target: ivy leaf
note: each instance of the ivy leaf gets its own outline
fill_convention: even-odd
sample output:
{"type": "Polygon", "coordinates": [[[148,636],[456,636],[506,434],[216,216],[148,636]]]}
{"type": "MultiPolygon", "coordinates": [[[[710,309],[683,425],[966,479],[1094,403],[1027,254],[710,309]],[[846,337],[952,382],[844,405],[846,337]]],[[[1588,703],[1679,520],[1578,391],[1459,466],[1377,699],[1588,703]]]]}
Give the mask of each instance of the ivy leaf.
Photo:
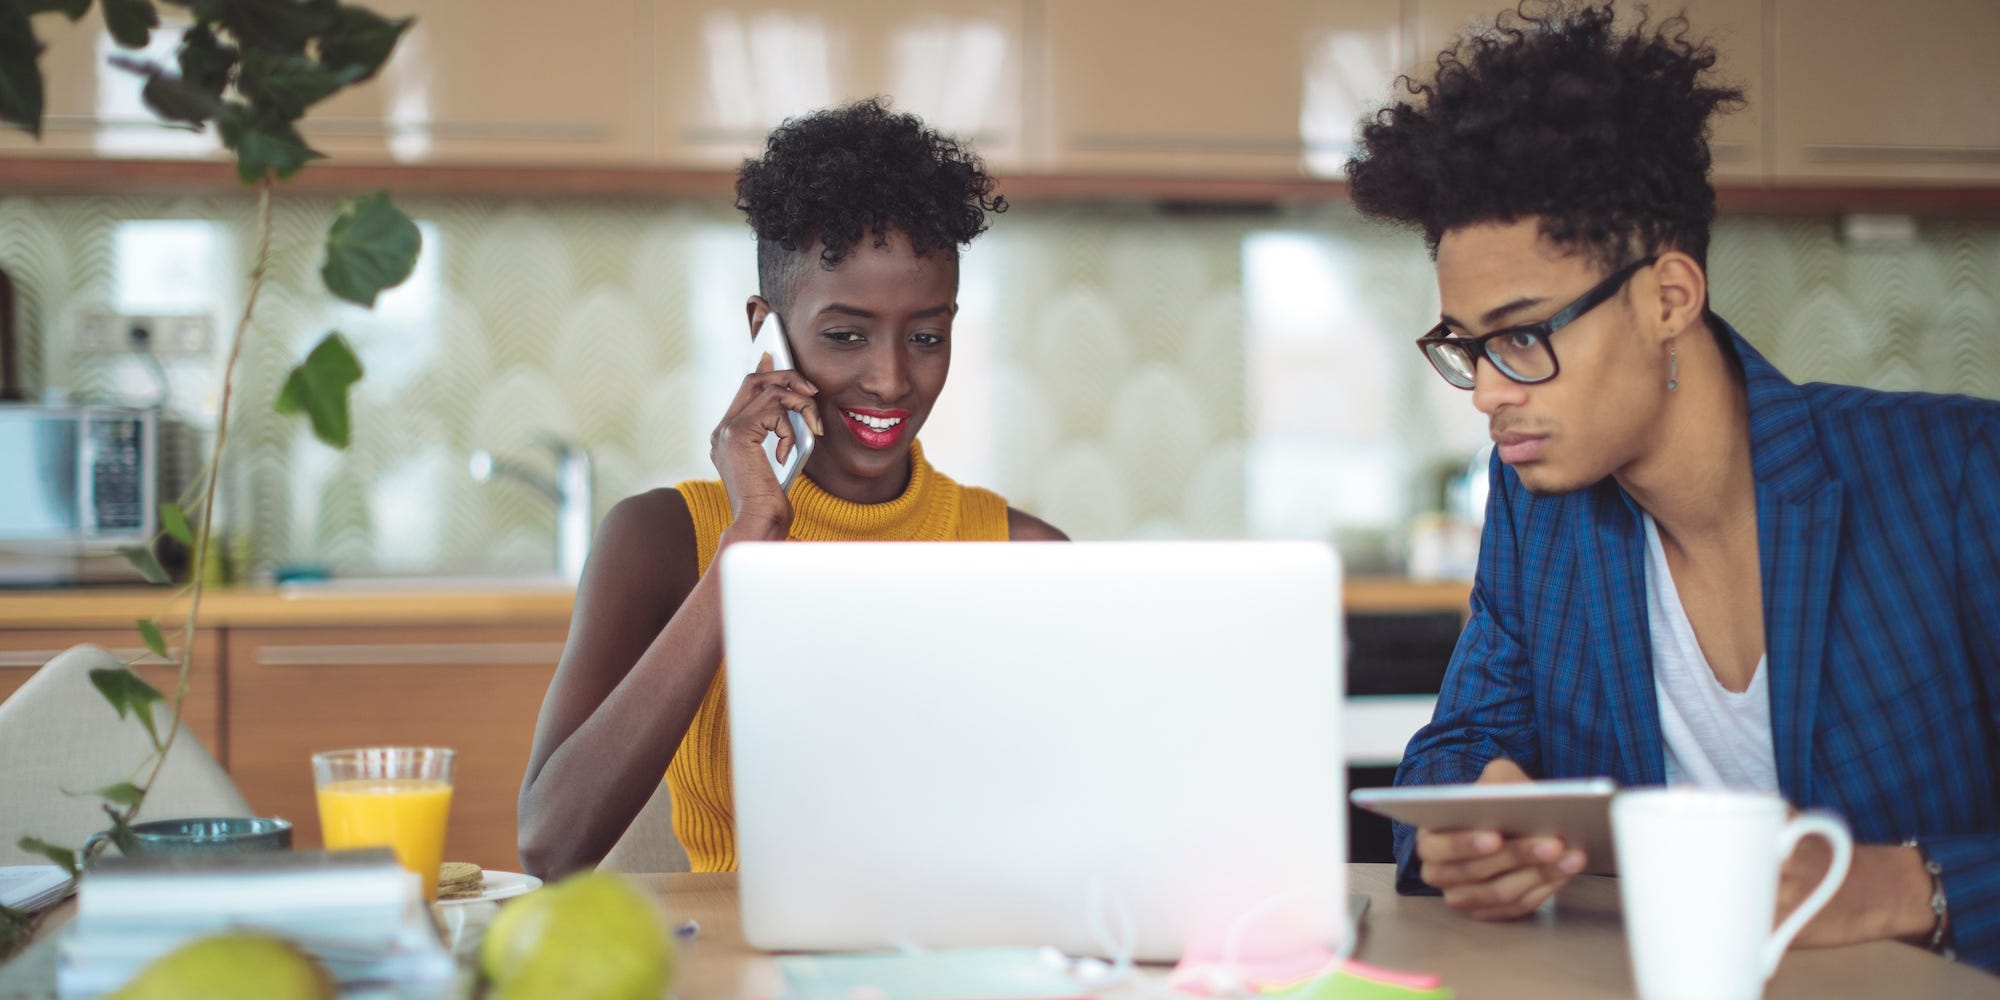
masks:
{"type": "Polygon", "coordinates": [[[331,22],[331,11],[324,4],[301,2],[297,0],[195,0],[193,6],[199,21],[209,22],[220,21],[246,50],[303,54],[309,40],[322,34],[331,22]]]}
{"type": "Polygon", "coordinates": [[[168,653],[166,642],[156,622],[151,619],[139,619],[136,624],[144,643],[149,650],[162,659],[171,659],[168,653]]]}
{"type": "Polygon", "coordinates": [[[43,108],[43,82],[38,60],[43,48],[35,36],[27,9],[14,3],[0,2],[0,121],[11,123],[40,139],[43,108]]]}
{"type": "Polygon", "coordinates": [[[60,12],[69,20],[73,22],[80,20],[89,9],[90,0],[22,0],[27,13],[31,15],[49,12],[60,12]]]}
{"type": "Polygon", "coordinates": [[[151,30],[159,24],[158,14],[150,0],[102,0],[102,8],[107,28],[113,38],[119,45],[129,49],[143,49],[149,44],[151,30]]]}
{"type": "Polygon", "coordinates": [[[146,793],[131,782],[120,782],[97,789],[95,794],[113,803],[129,807],[139,805],[146,793]]]}
{"type": "Polygon", "coordinates": [[[333,70],[304,55],[279,55],[252,49],[244,54],[238,89],[253,105],[273,115],[289,120],[296,120],[312,105],[324,99],[359,76],[362,69],[354,67],[333,70]]]}
{"type": "Polygon", "coordinates": [[[335,331],[327,334],[302,363],[291,371],[275,405],[280,414],[307,413],[316,436],[332,447],[344,449],[352,442],[348,390],[363,375],[360,363],[341,334],[335,331]]]}
{"type": "Polygon", "coordinates": [[[146,729],[156,748],[160,744],[152,713],[152,705],[164,698],[160,692],[130,669],[121,667],[93,669],[89,673],[92,683],[123,719],[129,712],[134,714],[146,729]]]}
{"type": "Polygon", "coordinates": [[[111,826],[108,832],[111,840],[126,857],[134,856],[140,853],[133,830],[123,815],[106,803],[100,807],[110,820],[111,826]]]}
{"type": "Polygon", "coordinates": [[[231,104],[219,115],[219,131],[224,144],[236,154],[239,179],[246,184],[257,184],[270,172],[282,180],[291,178],[309,161],[324,156],[305,145],[304,140],[289,122],[272,122],[253,119],[244,106],[231,104]]]}
{"type": "Polygon", "coordinates": [[[141,545],[119,547],[118,552],[130,565],[139,571],[148,583],[161,584],[169,582],[170,578],[149,546],[141,545]]]}
{"type": "Polygon", "coordinates": [[[238,50],[219,41],[207,24],[197,24],[184,32],[177,59],[183,84],[219,101],[229,81],[229,73],[241,56],[238,50]]]}
{"type": "Polygon", "coordinates": [[[158,117],[169,122],[182,122],[199,127],[218,114],[222,106],[221,102],[162,70],[149,76],[141,91],[142,100],[158,117]]]}
{"type": "Polygon", "coordinates": [[[192,546],[194,542],[194,536],[186,516],[178,504],[171,502],[164,502],[159,505],[160,520],[163,529],[170,536],[184,544],[192,546]]]}
{"type": "Polygon", "coordinates": [[[413,18],[391,20],[360,7],[345,5],[337,9],[329,26],[320,38],[319,53],[321,61],[331,67],[360,70],[355,78],[356,82],[372,78],[388,60],[401,36],[414,22],[413,18]]]}
{"type": "Polygon", "coordinates": [[[74,878],[78,873],[76,854],[73,850],[52,845],[37,838],[23,836],[16,844],[20,850],[44,857],[65,870],[74,878]]]}
{"type": "Polygon", "coordinates": [[[421,246],[421,234],[414,222],[392,204],[385,190],[345,201],[327,236],[326,262],[321,271],[326,287],[338,297],[372,308],[379,293],[406,280],[412,272],[421,246]]]}

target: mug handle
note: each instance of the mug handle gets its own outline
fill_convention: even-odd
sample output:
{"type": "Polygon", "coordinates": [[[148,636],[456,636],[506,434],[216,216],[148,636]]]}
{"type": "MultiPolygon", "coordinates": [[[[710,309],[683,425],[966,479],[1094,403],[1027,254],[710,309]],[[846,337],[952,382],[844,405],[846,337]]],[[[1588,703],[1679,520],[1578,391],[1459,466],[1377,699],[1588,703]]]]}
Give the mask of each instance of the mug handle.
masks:
{"type": "Polygon", "coordinates": [[[95,846],[100,842],[110,839],[110,831],[100,831],[90,835],[85,841],[77,853],[77,858],[80,863],[85,858],[91,857],[95,846]]]}
{"type": "Polygon", "coordinates": [[[1844,881],[1852,860],[1853,845],[1850,832],[1842,819],[1829,812],[1816,810],[1799,814],[1787,823],[1780,832],[1777,846],[1780,866],[1802,838],[1815,835],[1824,837],[1834,849],[1832,861],[1823,879],[1785,921],[1776,928],[1766,944],[1763,956],[1763,977],[1768,980],[1774,973],[1785,951],[1802,928],[1827,905],[1844,881]]]}

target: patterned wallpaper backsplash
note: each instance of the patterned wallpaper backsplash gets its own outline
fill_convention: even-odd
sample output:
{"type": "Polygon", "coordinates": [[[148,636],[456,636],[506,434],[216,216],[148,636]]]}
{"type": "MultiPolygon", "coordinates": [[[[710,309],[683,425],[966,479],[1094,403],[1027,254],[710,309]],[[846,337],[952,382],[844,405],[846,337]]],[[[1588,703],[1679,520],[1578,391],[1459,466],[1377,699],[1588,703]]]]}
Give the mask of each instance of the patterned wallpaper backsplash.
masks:
{"type": "MultiPolygon", "coordinates": [[[[1107,204],[1021,208],[1002,216],[965,258],[951,382],[923,438],[934,462],[954,477],[992,487],[1080,538],[1298,536],[1335,538],[1358,570],[1395,571],[1411,516],[1439,507],[1439,484],[1484,443],[1484,420],[1430,372],[1410,341],[1432,323],[1437,304],[1429,263],[1416,237],[1367,225],[1341,205],[1272,213],[1192,213],[1107,204]]],[[[226,523],[253,567],[319,562],[353,574],[534,572],[554,566],[553,505],[512,481],[475,482],[466,463],[476,448],[548,467],[539,437],[583,442],[595,460],[599,512],[628,493],[711,474],[706,439],[736,383],[747,345],[742,301],[755,287],[752,239],[727,204],[409,199],[428,241],[418,273],[372,313],[327,301],[315,275],[331,200],[281,197],[275,210],[277,263],[260,304],[229,461],[226,523]],[[358,390],[355,447],[334,453],[267,409],[286,367],[328,328],[346,332],[369,370],[358,390]]],[[[1718,223],[1710,262],[1715,306],[1792,377],[2000,397],[2000,226],[1922,219],[1912,243],[1850,245],[1832,219],[1730,217],[1718,223]]],[[[210,315],[217,333],[210,353],[166,359],[173,408],[212,425],[218,373],[246,282],[254,207],[249,197],[0,197],[0,262],[20,289],[24,368],[32,389],[90,399],[151,399],[148,369],[131,356],[78,352],[77,326],[91,312],[210,315]]]]}

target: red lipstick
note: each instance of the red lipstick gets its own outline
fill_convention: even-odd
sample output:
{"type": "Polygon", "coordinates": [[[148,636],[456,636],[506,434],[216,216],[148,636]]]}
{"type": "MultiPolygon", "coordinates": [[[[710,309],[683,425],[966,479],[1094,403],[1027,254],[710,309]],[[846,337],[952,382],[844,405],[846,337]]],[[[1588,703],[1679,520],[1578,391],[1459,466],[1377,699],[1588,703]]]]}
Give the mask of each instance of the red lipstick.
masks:
{"type": "Polygon", "coordinates": [[[839,411],[844,425],[863,445],[872,449],[886,449],[896,444],[909,426],[909,411],[900,409],[875,409],[856,407],[840,407],[839,411]]]}

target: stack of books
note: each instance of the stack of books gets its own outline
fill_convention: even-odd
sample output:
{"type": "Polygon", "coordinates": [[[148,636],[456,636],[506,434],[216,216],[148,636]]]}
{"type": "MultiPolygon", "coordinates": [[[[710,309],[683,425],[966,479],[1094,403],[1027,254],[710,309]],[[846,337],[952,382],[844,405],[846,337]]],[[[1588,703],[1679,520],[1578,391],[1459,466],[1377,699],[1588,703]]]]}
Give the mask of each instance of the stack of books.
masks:
{"type": "Polygon", "coordinates": [[[0,905],[17,910],[32,913],[42,910],[66,897],[73,888],[73,881],[64,869],[54,865],[0,865],[0,905]]]}
{"type": "Polygon", "coordinates": [[[63,997],[93,997],[119,988],[150,962],[197,938],[228,932],[262,933],[290,940],[323,964],[344,994],[373,992],[400,997],[450,996],[458,972],[439,938],[416,878],[400,867],[387,849],[338,852],[260,852],[231,855],[178,855],[105,858],[82,877],[76,917],[59,941],[58,990],[63,997]]]}

